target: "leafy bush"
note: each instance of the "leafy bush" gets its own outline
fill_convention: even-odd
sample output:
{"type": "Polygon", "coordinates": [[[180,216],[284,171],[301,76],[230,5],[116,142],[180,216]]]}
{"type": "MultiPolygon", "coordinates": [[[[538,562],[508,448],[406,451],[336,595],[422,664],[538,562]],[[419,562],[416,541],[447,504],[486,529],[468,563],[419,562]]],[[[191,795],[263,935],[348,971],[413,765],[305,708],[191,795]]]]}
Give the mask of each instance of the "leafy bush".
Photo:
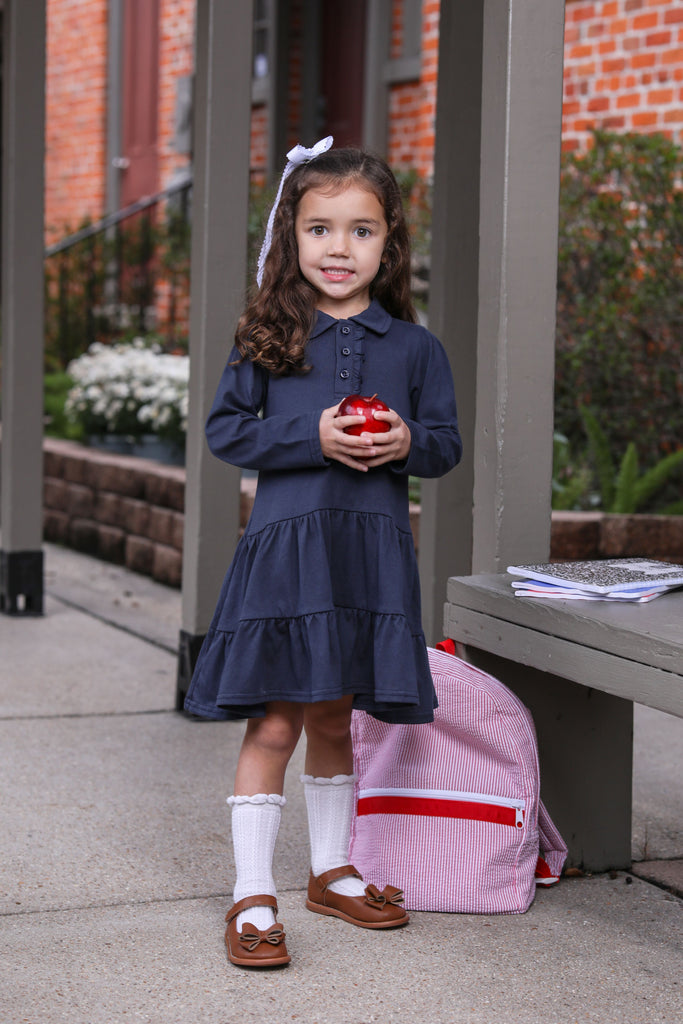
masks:
{"type": "MultiPolygon", "coordinates": [[[[640,473],[636,445],[630,441],[617,469],[607,438],[596,417],[587,409],[581,409],[599,482],[602,509],[610,513],[636,513],[672,481],[678,481],[677,490],[680,494],[683,472],[683,448],[666,455],[644,473],[640,473]]],[[[670,507],[661,508],[662,513],[683,514],[683,501],[678,501],[670,507]]]]}
{"type": "Polygon", "coordinates": [[[580,509],[590,506],[595,507],[595,501],[592,501],[591,488],[593,474],[586,464],[572,457],[568,440],[566,436],[555,431],[553,437],[552,508],[556,510],[569,510],[580,509]]]}
{"type": "Polygon", "coordinates": [[[83,429],[81,425],[72,421],[65,412],[65,407],[68,395],[74,383],[73,379],[65,372],[45,373],[44,382],[44,408],[45,418],[44,427],[46,435],[80,441],[83,437],[83,429]]]}
{"type": "Polygon", "coordinates": [[[190,228],[187,212],[183,206],[169,202],[163,210],[150,211],[130,217],[114,228],[101,229],[90,235],[91,223],[83,220],[77,231],[84,234],[62,251],[50,253],[45,260],[45,364],[47,372],[61,372],[94,342],[123,342],[154,333],[167,351],[187,351],[189,308],[190,228]]]}
{"type": "MultiPolygon", "coordinates": [[[[110,258],[110,247],[104,235],[87,237],[64,251],[47,257],[45,261],[45,367],[47,374],[64,372],[70,361],[84,351],[88,344],[107,331],[107,319],[102,312],[104,308],[105,270],[110,258]]],[[[90,224],[84,220],[78,230],[89,230],[90,224]]]]}
{"type": "Polygon", "coordinates": [[[662,136],[596,132],[592,148],[586,153],[565,155],[562,166],[558,279],[555,428],[567,437],[573,453],[580,454],[587,447],[580,407],[598,410],[606,446],[617,462],[631,443],[649,468],[680,448],[683,435],[683,362],[680,355],[683,338],[683,162],[680,149],[662,136]]]}
{"type": "Polygon", "coordinates": [[[256,183],[252,183],[250,190],[247,229],[247,287],[255,287],[258,259],[265,234],[267,222],[271,208],[276,196],[277,188],[263,185],[256,183]]]}

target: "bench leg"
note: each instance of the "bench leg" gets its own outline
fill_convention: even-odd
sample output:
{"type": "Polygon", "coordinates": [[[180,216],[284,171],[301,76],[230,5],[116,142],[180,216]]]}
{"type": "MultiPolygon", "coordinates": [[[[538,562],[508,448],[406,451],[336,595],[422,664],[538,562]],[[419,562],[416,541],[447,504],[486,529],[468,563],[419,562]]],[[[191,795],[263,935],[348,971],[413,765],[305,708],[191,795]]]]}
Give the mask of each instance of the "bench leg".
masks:
{"type": "Polygon", "coordinates": [[[538,737],[542,798],[569,849],[567,867],[575,866],[590,871],[631,868],[632,767],[633,753],[633,702],[468,647],[465,653],[468,661],[499,679],[519,697],[532,713],[538,737]]]}

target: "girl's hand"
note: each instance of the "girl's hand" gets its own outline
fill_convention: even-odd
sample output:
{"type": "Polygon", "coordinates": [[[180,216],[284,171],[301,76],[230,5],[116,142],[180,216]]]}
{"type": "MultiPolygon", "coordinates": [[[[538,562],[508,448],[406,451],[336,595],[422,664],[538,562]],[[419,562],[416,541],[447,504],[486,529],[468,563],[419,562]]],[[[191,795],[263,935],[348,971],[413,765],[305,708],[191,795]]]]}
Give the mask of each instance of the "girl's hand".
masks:
{"type": "Polygon", "coordinates": [[[402,461],[407,458],[411,445],[410,429],[394,410],[374,412],[375,419],[389,421],[390,431],[378,434],[364,432],[359,436],[344,434],[344,427],[365,423],[363,416],[337,416],[338,405],[324,410],[321,416],[319,427],[321,447],[325,457],[334,459],[362,472],[393,461],[402,461]]]}
{"type": "Polygon", "coordinates": [[[361,416],[336,416],[340,404],[323,410],[319,423],[319,433],[322,452],[325,457],[333,459],[362,472],[368,472],[369,459],[380,454],[374,444],[375,435],[367,433],[357,436],[344,433],[344,427],[365,423],[365,418],[361,416]]]}
{"type": "Polygon", "coordinates": [[[360,438],[370,438],[377,452],[365,461],[370,469],[393,461],[404,461],[409,455],[412,440],[409,428],[399,415],[392,409],[385,411],[374,411],[373,416],[376,420],[382,420],[390,423],[390,431],[377,434],[362,434],[360,438]]]}

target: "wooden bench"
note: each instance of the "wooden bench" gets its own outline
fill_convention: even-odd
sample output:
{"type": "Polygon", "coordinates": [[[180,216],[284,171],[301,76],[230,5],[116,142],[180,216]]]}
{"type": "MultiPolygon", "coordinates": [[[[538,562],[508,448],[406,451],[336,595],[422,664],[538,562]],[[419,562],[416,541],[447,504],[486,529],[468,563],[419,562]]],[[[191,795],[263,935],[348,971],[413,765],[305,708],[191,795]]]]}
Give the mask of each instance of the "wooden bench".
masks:
{"type": "Polygon", "coordinates": [[[646,604],[515,598],[508,573],[449,578],[444,617],[444,635],[464,645],[463,654],[468,661],[497,677],[519,696],[534,715],[539,743],[542,797],[569,847],[568,865],[594,871],[631,867],[631,839],[633,702],[683,717],[683,591],[675,591],[646,604]]]}

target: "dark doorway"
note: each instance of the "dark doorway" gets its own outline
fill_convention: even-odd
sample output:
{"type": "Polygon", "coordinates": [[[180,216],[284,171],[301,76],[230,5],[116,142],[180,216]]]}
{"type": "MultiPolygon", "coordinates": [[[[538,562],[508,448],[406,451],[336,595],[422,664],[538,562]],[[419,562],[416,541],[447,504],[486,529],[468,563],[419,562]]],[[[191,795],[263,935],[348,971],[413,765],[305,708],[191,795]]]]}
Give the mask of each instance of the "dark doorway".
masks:
{"type": "Polygon", "coordinates": [[[341,4],[327,0],[322,3],[321,46],[320,56],[323,133],[334,136],[335,146],[361,145],[363,136],[363,103],[366,9],[366,0],[346,0],[341,4]]]}
{"type": "Polygon", "coordinates": [[[125,0],[123,39],[123,84],[122,147],[124,162],[121,180],[121,204],[125,206],[145,196],[154,194],[158,188],[158,89],[159,67],[159,0],[125,0]]]}

